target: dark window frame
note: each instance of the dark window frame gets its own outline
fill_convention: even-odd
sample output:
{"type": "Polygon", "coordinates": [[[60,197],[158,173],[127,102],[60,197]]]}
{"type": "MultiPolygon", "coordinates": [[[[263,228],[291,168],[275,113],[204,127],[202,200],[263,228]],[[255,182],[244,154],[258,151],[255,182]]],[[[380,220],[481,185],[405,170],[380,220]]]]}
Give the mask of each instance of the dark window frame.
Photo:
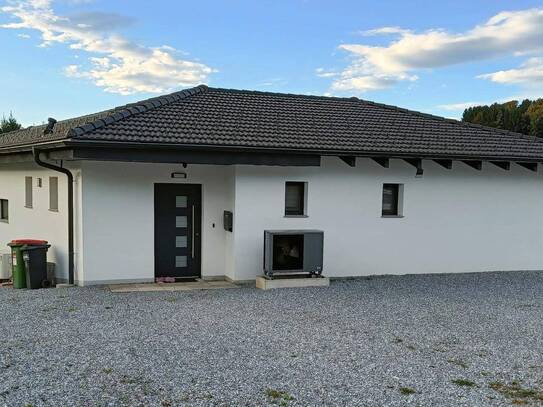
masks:
{"type": "Polygon", "coordinates": [[[307,204],[306,205],[307,184],[306,182],[296,181],[286,181],[285,184],[285,217],[303,217],[307,216],[306,208],[307,204]],[[296,205],[288,205],[292,201],[292,197],[289,197],[289,193],[291,194],[296,190],[296,205]]]}
{"type": "Polygon", "coordinates": [[[382,196],[381,215],[384,217],[402,217],[401,208],[401,192],[402,184],[392,183],[384,183],[382,190],[382,196]]]}
{"type": "Polygon", "coordinates": [[[0,222],[9,222],[9,200],[5,199],[0,199],[0,222]]]}

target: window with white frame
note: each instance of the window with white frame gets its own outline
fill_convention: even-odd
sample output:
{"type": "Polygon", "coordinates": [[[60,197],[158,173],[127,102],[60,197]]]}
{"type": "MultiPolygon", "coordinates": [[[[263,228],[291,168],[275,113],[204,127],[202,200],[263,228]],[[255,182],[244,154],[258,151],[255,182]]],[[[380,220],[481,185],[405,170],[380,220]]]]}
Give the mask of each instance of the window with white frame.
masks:
{"type": "Polygon", "coordinates": [[[307,182],[285,182],[285,216],[303,216],[307,215],[307,182]]]}
{"type": "Polygon", "coordinates": [[[403,217],[403,184],[397,184],[387,183],[383,184],[382,197],[382,217],[403,217]]]}
{"type": "Polygon", "coordinates": [[[28,208],[32,208],[33,206],[33,178],[29,176],[25,177],[25,207],[28,208]]]}
{"type": "Polygon", "coordinates": [[[49,210],[52,211],[58,211],[58,177],[50,177],[49,180],[49,210]]]}

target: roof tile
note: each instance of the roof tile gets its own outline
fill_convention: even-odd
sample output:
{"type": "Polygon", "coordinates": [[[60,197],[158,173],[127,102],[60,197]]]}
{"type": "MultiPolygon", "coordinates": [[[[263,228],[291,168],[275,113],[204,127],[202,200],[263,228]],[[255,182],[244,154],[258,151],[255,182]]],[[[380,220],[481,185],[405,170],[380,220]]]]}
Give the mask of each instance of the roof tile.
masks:
{"type": "Polygon", "coordinates": [[[489,159],[543,160],[543,143],[538,139],[502,130],[475,125],[354,98],[323,97],[211,88],[204,85],[91,115],[58,122],[51,135],[43,135],[43,125],[9,133],[0,139],[0,148],[4,147],[65,138],[126,142],[169,143],[182,145],[237,146],[283,150],[313,150],[325,153],[379,154],[444,157],[462,157],[489,159]]]}

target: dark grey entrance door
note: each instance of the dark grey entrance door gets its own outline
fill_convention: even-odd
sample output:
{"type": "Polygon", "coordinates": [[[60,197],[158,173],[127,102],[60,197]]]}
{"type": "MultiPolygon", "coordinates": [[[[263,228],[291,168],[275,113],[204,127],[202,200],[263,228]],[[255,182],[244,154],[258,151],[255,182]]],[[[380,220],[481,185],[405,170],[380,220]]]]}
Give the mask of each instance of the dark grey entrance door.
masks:
{"type": "Polygon", "coordinates": [[[165,277],[184,278],[201,276],[201,185],[195,184],[155,184],[155,277],[165,277]]]}

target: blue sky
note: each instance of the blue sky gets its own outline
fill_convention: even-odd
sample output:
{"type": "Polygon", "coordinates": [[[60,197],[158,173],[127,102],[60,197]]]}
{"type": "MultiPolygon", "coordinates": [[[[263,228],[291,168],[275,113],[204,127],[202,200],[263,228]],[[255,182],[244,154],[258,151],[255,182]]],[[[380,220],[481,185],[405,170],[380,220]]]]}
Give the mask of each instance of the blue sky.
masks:
{"type": "Polygon", "coordinates": [[[230,1],[40,0],[0,0],[0,41],[3,57],[0,61],[0,86],[3,96],[0,100],[0,114],[12,112],[25,125],[42,123],[50,116],[59,119],[90,113],[202,83],[212,86],[282,92],[358,97],[449,117],[459,117],[468,104],[543,97],[543,1],[443,1],[230,1]]]}

